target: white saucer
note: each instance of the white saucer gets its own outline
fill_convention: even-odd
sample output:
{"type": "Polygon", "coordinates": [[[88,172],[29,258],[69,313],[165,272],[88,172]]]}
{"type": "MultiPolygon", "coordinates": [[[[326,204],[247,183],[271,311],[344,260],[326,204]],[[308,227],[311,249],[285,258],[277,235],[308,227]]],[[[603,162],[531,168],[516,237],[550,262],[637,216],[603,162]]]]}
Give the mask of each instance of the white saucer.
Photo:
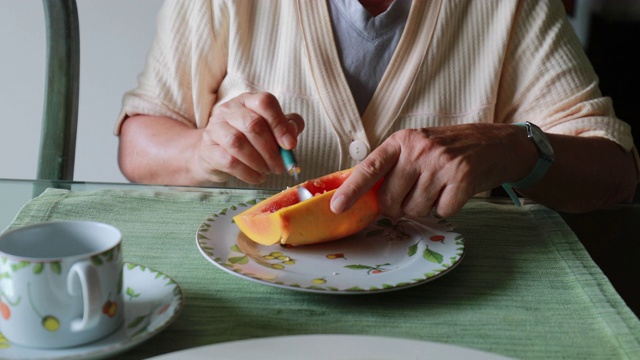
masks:
{"type": "Polygon", "coordinates": [[[377,336],[351,335],[300,335],[294,336],[271,337],[228,342],[203,346],[171,353],[151,358],[155,360],[174,360],[185,359],[196,360],[215,359],[238,360],[251,360],[263,358],[275,358],[283,360],[297,359],[316,360],[335,358],[356,360],[373,359],[397,360],[412,359],[434,359],[461,360],[465,359],[486,360],[506,360],[511,358],[500,355],[454,345],[425,341],[377,336]]]}
{"type": "Polygon", "coordinates": [[[125,312],[124,324],[114,333],[103,339],[77,347],[62,349],[38,349],[23,347],[12,344],[0,333],[0,359],[9,358],[49,359],[96,359],[110,357],[129,349],[139,344],[160,332],[176,319],[181,310],[183,303],[183,294],[181,288],[171,278],[164,274],[144,266],[125,262],[123,276],[124,305],[125,312]]]}

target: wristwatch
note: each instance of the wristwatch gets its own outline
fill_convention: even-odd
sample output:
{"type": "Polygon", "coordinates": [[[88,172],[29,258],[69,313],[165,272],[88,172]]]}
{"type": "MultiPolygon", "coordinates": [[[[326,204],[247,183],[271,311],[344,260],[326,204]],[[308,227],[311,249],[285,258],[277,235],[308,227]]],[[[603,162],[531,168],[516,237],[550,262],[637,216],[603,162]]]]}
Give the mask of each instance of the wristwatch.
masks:
{"type": "Polygon", "coordinates": [[[538,154],[538,159],[534,168],[525,178],[516,182],[507,182],[501,185],[517,207],[521,205],[513,189],[524,189],[530,187],[542,178],[555,160],[553,149],[549,140],[543,131],[536,125],[527,121],[527,122],[513,124],[519,126],[524,126],[527,132],[527,136],[536,147],[538,154]]]}

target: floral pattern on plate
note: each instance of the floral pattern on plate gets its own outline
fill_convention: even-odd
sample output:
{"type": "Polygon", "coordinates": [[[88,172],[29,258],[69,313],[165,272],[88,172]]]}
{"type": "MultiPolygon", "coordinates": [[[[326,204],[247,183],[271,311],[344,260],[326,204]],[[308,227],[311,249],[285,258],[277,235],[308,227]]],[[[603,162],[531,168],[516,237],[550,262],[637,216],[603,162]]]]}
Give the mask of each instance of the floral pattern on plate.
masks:
{"type": "Polygon", "coordinates": [[[459,264],[465,253],[464,238],[459,234],[454,232],[452,226],[444,219],[434,214],[419,222],[404,218],[395,222],[388,218],[382,217],[357,234],[332,242],[296,247],[287,247],[279,245],[264,246],[248,239],[233,222],[233,217],[257,202],[253,201],[232,206],[208,217],[197,230],[196,243],[203,256],[216,266],[236,276],[268,285],[302,291],[343,294],[358,294],[396,290],[424,283],[445,274],[459,264]]]}

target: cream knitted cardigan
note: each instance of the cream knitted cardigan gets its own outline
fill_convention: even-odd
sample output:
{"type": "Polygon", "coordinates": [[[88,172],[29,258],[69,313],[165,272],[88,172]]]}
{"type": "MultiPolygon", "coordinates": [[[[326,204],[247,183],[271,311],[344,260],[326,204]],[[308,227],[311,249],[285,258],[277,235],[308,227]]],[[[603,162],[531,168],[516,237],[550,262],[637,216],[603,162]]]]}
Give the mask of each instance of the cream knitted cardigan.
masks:
{"type": "MultiPolygon", "coordinates": [[[[373,149],[396,130],[478,122],[491,123],[535,122],[547,132],[586,136],[602,136],[613,140],[628,151],[633,148],[629,125],[615,118],[610,99],[600,95],[596,76],[566,18],[559,1],[451,0],[414,0],[404,32],[391,61],[365,113],[360,117],[341,68],[331,29],[331,20],[325,1],[313,0],[228,0],[168,0],[158,16],[158,32],[137,88],[125,94],[117,135],[122,119],[135,114],[163,115],[197,128],[206,126],[213,107],[247,91],[269,91],[278,98],[284,111],[300,113],[307,123],[296,151],[304,178],[311,178],[356,165],[356,161],[349,154],[349,145],[356,139],[373,149]]],[[[293,183],[287,176],[271,176],[261,187],[282,188],[293,183]]],[[[232,178],[228,186],[248,186],[232,178]]]]}

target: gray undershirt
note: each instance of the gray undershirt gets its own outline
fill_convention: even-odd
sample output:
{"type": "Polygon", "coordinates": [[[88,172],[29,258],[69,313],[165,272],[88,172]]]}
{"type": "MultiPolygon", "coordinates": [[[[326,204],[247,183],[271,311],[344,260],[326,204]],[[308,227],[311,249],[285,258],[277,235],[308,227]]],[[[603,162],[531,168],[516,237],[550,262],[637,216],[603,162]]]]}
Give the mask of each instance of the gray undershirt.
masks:
{"type": "Polygon", "coordinates": [[[385,12],[374,17],[356,0],[328,0],[336,44],[343,70],[360,114],[363,114],[375,91],[389,63],[402,34],[410,9],[412,0],[395,0],[385,12]]]}

